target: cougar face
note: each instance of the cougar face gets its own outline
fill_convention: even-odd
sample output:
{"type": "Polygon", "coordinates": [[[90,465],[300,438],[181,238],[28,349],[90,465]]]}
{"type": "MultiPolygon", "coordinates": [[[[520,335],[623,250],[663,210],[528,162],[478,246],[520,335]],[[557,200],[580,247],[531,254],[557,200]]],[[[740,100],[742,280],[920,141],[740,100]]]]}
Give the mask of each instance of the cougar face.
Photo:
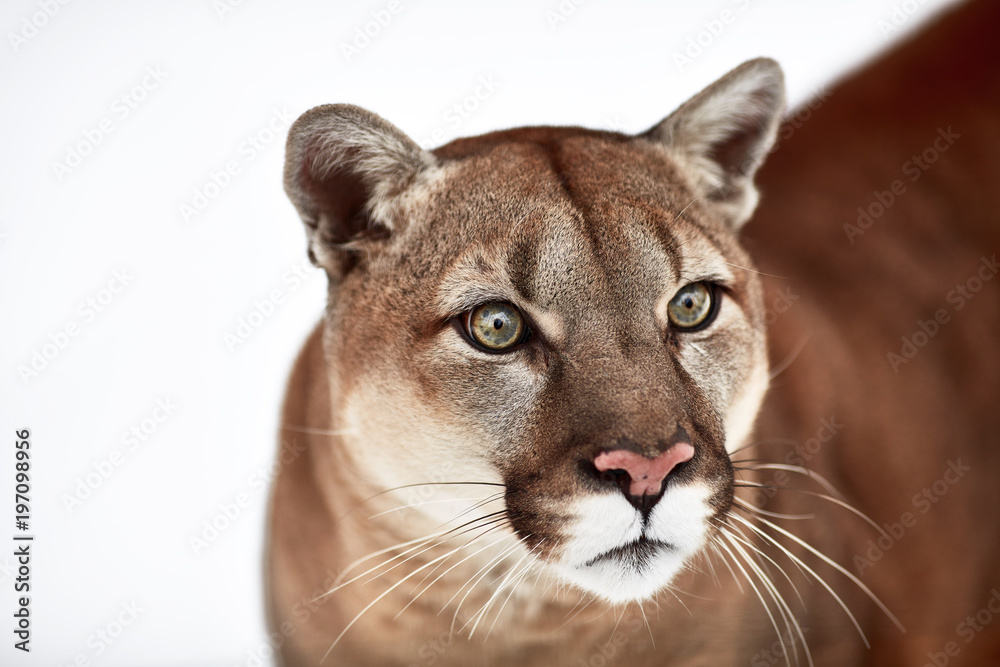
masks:
{"type": "Polygon", "coordinates": [[[344,105],[320,107],[302,116],[290,132],[286,187],[308,227],[311,256],[330,276],[330,301],[324,331],[331,409],[342,469],[338,484],[356,484],[359,497],[379,493],[402,500],[411,486],[435,483],[435,496],[416,509],[415,531],[492,517],[512,541],[508,558],[528,559],[584,590],[613,602],[646,599],[662,589],[708,540],[716,520],[732,503],[733,473],[728,454],[746,441],[766,388],[767,369],[761,289],[751,261],[735,236],[756,202],[751,177],[772,143],[783,103],[781,74],[773,62],[759,59],[735,70],[646,133],[636,136],[571,128],[526,128],[455,141],[433,152],[424,151],[400,131],[367,111],[344,105]]]}

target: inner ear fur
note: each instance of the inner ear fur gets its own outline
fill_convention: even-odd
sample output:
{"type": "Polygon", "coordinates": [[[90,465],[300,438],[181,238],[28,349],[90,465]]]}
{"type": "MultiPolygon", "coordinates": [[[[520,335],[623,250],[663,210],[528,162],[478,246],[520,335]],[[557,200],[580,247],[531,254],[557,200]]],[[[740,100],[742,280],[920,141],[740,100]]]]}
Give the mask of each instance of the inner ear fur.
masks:
{"type": "Polygon", "coordinates": [[[310,259],[334,278],[340,277],[354,266],[360,249],[366,242],[389,237],[403,223],[394,212],[394,206],[403,192],[414,183],[421,172],[434,166],[436,159],[400,130],[377,115],[356,106],[337,104],[316,107],[302,115],[291,127],[287,144],[284,177],[285,190],[306,226],[310,259]]]}
{"type": "Polygon", "coordinates": [[[773,146],[785,107],[784,79],[780,66],[772,59],[760,58],[744,63],[728,73],[680,106],[677,110],[639,137],[662,144],[688,177],[696,195],[706,201],[721,218],[735,230],[748,220],[757,204],[758,194],[753,182],[754,175],[773,146]]]}

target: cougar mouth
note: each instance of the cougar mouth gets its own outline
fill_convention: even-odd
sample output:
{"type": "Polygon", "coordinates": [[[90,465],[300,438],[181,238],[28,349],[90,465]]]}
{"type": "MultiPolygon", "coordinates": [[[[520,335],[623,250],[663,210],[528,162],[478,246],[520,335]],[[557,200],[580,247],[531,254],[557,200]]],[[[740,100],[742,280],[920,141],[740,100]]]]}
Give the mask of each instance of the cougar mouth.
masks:
{"type": "Polygon", "coordinates": [[[591,567],[599,563],[608,562],[639,571],[647,569],[651,566],[654,557],[663,551],[676,549],[670,543],[641,536],[640,538],[607,551],[585,562],[585,567],[591,567]]]}

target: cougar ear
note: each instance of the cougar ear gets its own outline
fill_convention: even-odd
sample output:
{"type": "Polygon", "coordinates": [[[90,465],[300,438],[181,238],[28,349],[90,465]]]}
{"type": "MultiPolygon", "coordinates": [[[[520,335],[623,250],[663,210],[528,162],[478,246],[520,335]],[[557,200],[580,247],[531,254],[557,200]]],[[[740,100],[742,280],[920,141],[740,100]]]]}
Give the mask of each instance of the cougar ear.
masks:
{"type": "Polygon", "coordinates": [[[762,58],[745,62],[686,102],[673,113],[641,136],[662,144],[690,177],[696,194],[715,205],[715,209],[734,229],[738,229],[751,215],[757,203],[758,195],[753,183],[754,175],[773,145],[784,110],[785,96],[783,75],[779,65],[771,59],[762,58]]]}
{"type": "Polygon", "coordinates": [[[400,195],[426,170],[434,166],[436,160],[399,129],[376,115],[356,106],[339,104],[319,106],[306,112],[291,126],[287,144],[284,177],[285,190],[306,225],[310,260],[326,270],[330,278],[340,278],[357,262],[363,246],[370,248],[370,240],[387,238],[403,222],[397,212],[400,195]]]}

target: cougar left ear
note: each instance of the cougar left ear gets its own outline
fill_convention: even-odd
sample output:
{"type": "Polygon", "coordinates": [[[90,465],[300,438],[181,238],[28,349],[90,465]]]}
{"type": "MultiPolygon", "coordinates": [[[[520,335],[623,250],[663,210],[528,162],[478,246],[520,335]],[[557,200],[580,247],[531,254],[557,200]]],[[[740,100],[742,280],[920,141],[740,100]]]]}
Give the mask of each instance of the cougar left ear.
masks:
{"type": "Polygon", "coordinates": [[[372,249],[370,241],[387,237],[395,231],[401,222],[394,212],[400,196],[419,179],[421,174],[436,166],[435,158],[397,128],[373,113],[353,105],[337,104],[317,107],[303,114],[291,127],[287,144],[284,178],[285,190],[306,226],[310,257],[315,264],[325,269],[331,280],[339,279],[354,266],[364,244],[368,250],[372,249]]]}
{"type": "Polygon", "coordinates": [[[784,109],[785,95],[783,75],[780,66],[772,59],[760,58],[744,63],[690,99],[664,120],[640,136],[661,143],[690,176],[696,194],[712,204],[733,229],[738,229],[751,215],[757,203],[758,195],[752,178],[774,143],[784,109]]]}

